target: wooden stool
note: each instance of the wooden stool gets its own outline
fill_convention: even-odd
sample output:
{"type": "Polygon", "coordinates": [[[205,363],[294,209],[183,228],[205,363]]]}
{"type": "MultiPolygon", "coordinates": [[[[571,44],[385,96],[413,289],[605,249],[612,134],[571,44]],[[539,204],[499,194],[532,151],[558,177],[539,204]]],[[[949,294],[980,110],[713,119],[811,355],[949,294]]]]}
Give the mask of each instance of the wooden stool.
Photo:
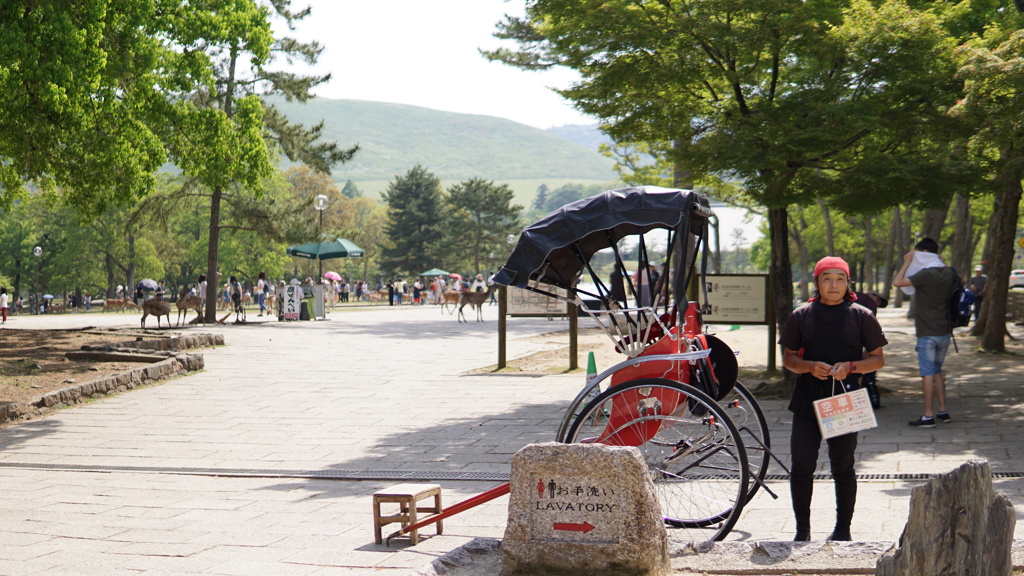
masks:
{"type": "MultiPolygon", "coordinates": [[[[417,523],[417,512],[430,512],[437,514],[442,511],[441,488],[439,484],[418,484],[410,483],[397,485],[374,493],[373,498],[374,530],[376,543],[380,545],[383,541],[381,527],[391,523],[401,522],[402,528],[417,523]],[[386,516],[381,515],[380,503],[398,503],[400,507],[400,513],[386,516]],[[435,504],[431,507],[417,507],[417,502],[432,496],[435,504]]],[[[411,530],[409,534],[413,545],[418,544],[418,530],[411,530]]],[[[440,535],[443,531],[442,520],[436,523],[436,534],[440,535]]]]}

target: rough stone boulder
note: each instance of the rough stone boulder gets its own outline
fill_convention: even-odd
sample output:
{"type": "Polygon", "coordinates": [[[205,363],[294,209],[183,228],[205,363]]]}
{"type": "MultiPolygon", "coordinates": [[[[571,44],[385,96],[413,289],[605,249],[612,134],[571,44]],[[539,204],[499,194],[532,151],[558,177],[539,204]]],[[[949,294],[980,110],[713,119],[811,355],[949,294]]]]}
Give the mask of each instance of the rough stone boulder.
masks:
{"type": "Polygon", "coordinates": [[[503,574],[527,574],[531,576],[557,574],[617,575],[661,575],[669,569],[668,540],[654,484],[644,459],[636,448],[595,444],[564,444],[551,442],[526,446],[513,457],[508,521],[503,543],[503,574]]]}
{"type": "Polygon", "coordinates": [[[925,484],[914,488],[911,495],[909,519],[900,538],[898,548],[883,555],[877,563],[875,576],[1009,576],[1012,572],[1011,552],[1015,523],[1015,510],[1009,497],[994,493],[991,471],[987,461],[971,460],[953,471],[931,479],[925,484]]]}

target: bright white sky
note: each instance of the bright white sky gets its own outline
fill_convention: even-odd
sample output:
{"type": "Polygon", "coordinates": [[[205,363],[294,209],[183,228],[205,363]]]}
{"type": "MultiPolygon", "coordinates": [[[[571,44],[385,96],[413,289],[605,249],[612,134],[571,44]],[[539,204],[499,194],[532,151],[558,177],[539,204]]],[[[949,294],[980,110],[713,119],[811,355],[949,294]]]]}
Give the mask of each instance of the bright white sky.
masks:
{"type": "Polygon", "coordinates": [[[477,50],[515,45],[494,38],[495,25],[506,13],[522,15],[523,0],[295,0],[293,7],[313,6],[312,15],[298,24],[292,35],[302,40],[316,40],[326,47],[314,72],[332,74],[332,81],[317,88],[316,94],[325,98],[377,101],[413,105],[445,111],[502,117],[542,129],[569,124],[592,124],[596,121],[575,111],[568,103],[547,87],[565,88],[576,78],[575,73],[565,69],[542,72],[530,72],[486,60],[477,50]]]}

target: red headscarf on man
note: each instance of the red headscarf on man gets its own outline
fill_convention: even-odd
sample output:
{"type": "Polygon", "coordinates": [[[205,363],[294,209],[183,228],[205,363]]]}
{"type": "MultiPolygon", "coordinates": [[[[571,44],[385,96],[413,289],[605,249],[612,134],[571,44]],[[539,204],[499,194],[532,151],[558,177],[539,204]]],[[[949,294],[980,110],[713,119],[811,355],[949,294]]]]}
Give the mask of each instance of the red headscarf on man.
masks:
{"type": "MultiPolygon", "coordinates": [[[[813,277],[816,279],[824,270],[831,269],[838,269],[844,272],[849,280],[850,274],[850,269],[848,263],[840,257],[830,256],[826,256],[818,261],[814,268],[813,277]]],[[[848,290],[844,300],[852,302],[857,299],[856,295],[848,286],[848,290]]],[[[812,302],[817,300],[821,297],[816,295],[808,301],[812,302]]]]}

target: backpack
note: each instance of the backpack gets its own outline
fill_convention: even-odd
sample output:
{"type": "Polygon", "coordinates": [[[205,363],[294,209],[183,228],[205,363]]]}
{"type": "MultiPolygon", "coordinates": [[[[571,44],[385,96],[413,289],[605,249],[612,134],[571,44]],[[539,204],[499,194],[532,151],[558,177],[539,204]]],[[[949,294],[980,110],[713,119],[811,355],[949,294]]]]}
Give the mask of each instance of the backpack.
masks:
{"type": "Polygon", "coordinates": [[[952,328],[968,326],[971,318],[973,305],[975,301],[975,297],[973,293],[964,286],[959,276],[953,268],[949,268],[953,273],[953,279],[951,287],[948,308],[949,320],[952,328]]]}

